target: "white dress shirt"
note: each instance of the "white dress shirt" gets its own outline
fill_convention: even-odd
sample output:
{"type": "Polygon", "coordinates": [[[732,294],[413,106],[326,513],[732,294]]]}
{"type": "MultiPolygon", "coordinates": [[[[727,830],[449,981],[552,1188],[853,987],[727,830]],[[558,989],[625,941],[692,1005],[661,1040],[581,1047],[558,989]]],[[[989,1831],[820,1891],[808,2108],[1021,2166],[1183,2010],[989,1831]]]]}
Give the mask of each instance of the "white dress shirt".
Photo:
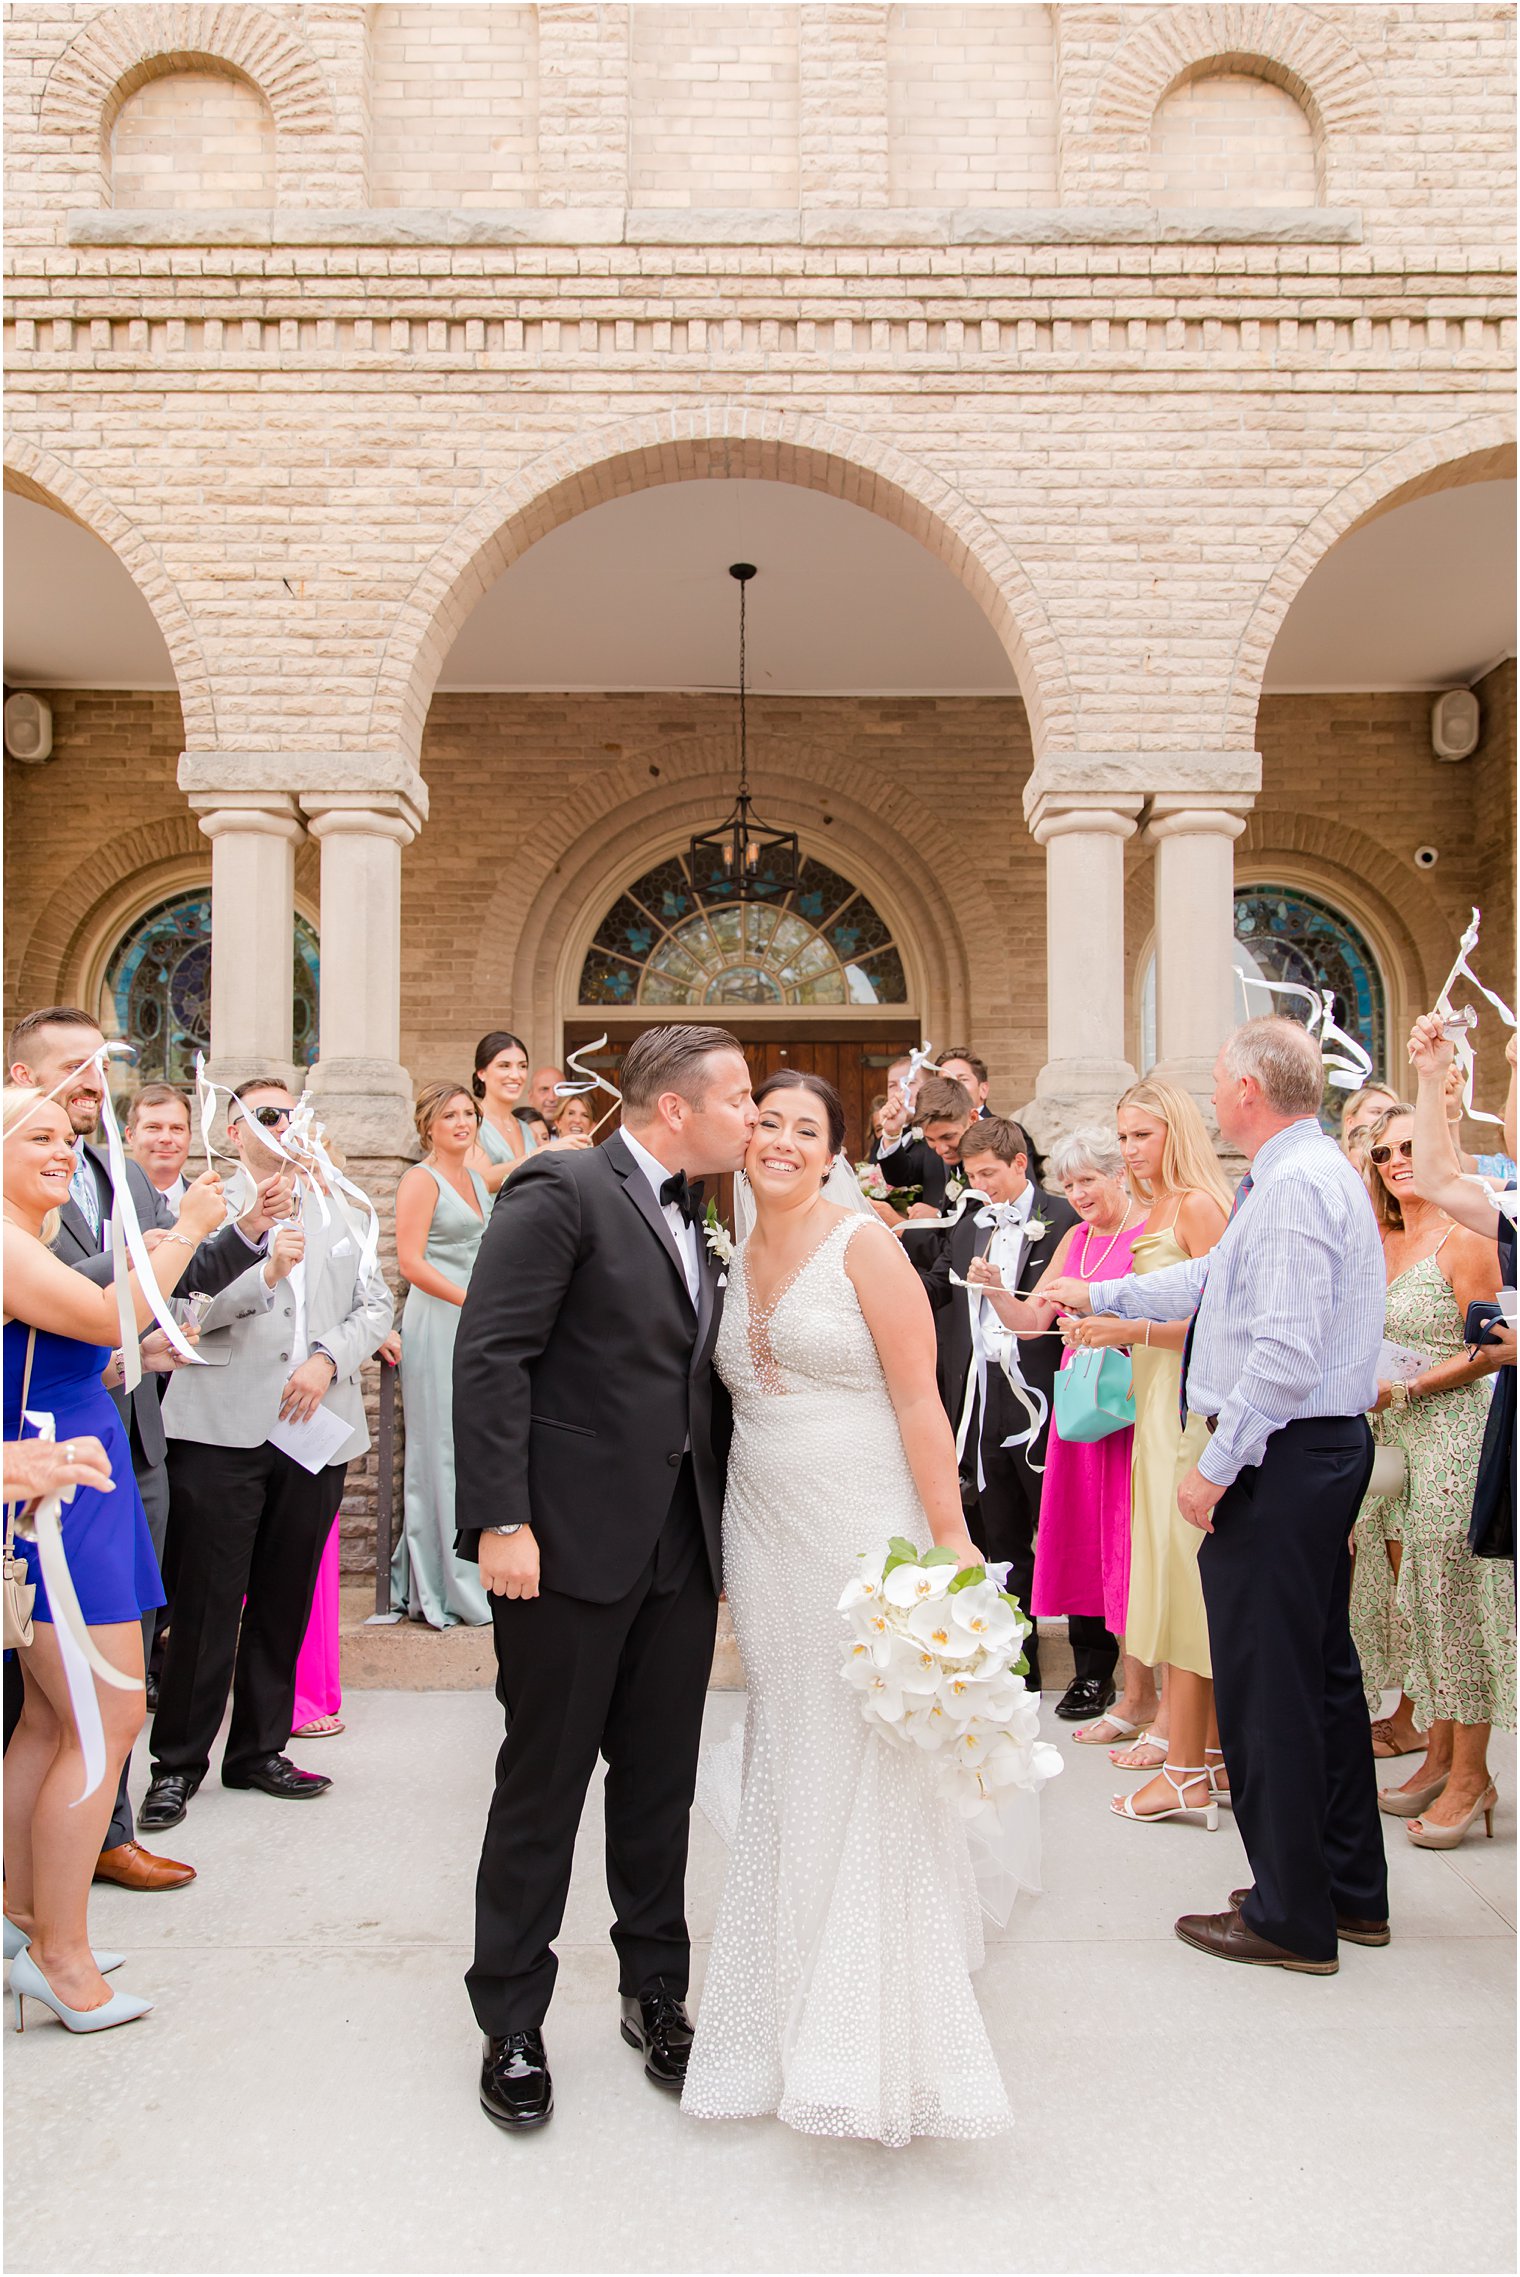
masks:
{"type": "MultiPolygon", "coordinates": [[[[1034,1188],[1028,1181],[1020,1195],[1012,1202],[986,1205],[998,1213],[985,1254],[988,1262],[999,1270],[1005,1291],[1013,1292],[1020,1272],[1026,1237],[1025,1229],[1033,1208],[1034,1188]]],[[[1000,1365],[1012,1351],[1017,1350],[1016,1334],[999,1319],[985,1296],[978,1300],[982,1306],[982,1331],[989,1352],[1000,1365]]]]}
{"type": "Polygon", "coordinates": [[[1197,1467],[1213,1484],[1230,1485],[1242,1469],[1261,1463],[1270,1434],[1292,1420],[1362,1414],[1375,1402],[1386,1295],[1383,1249],[1368,1194],[1358,1173],[1316,1121],[1306,1117],[1273,1134],[1254,1159],[1251,1190],[1212,1252],[1154,1273],[1091,1284],[1091,1309],[1128,1319],[1177,1320],[1197,1312],[1187,1380],[1188,1409],[1219,1420],[1197,1467]]]}
{"type": "Polygon", "coordinates": [[[623,1125],[621,1134],[638,1168],[648,1182],[672,1234],[682,1263],[689,1295],[694,1308],[699,1307],[700,1287],[700,1258],[699,1237],[696,1227],[688,1222],[675,1202],[660,1203],[660,1189],[672,1173],[623,1125]]]}

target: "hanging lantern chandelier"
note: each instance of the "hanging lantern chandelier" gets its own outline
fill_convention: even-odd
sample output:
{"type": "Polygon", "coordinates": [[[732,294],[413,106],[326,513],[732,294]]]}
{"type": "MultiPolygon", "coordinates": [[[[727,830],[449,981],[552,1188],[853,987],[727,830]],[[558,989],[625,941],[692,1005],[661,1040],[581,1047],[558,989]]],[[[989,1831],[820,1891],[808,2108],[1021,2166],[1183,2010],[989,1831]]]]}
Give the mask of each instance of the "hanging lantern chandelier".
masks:
{"type": "Polygon", "coordinates": [[[713,830],[693,835],[689,843],[689,864],[694,885],[700,897],[721,902],[779,900],[799,886],[800,852],[796,834],[769,828],[754,811],[748,785],[746,604],[748,583],[757,573],[753,563],[731,564],[728,574],[739,583],[738,780],[736,802],[726,819],[713,830]]]}

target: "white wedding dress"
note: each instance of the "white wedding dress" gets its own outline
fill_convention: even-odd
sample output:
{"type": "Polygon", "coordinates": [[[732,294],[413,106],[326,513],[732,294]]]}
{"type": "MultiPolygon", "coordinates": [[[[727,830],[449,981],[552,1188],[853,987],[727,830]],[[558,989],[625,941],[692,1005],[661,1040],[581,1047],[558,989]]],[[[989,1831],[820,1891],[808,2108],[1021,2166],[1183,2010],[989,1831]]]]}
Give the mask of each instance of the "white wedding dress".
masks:
{"type": "Polygon", "coordinates": [[[901,1749],[869,1728],[840,1672],[846,1635],[837,1602],[862,1553],[901,1533],[926,1548],[930,1539],[875,1346],[844,1265],[850,1239],[892,1239],[876,1220],[854,1215],[837,1223],[761,1313],[751,1305],[742,1248],[732,1269],[715,1361],[733,1400],[735,1424],[723,1525],[725,1583],[749,1685],[741,1793],[682,2105],[702,2119],[774,2115],[803,2132],[904,2144],[913,2136],[982,2137],[1005,2131],[1012,2116],[969,1976],[982,1959],[981,1919],[963,1823],[924,1753],[901,1749]]]}

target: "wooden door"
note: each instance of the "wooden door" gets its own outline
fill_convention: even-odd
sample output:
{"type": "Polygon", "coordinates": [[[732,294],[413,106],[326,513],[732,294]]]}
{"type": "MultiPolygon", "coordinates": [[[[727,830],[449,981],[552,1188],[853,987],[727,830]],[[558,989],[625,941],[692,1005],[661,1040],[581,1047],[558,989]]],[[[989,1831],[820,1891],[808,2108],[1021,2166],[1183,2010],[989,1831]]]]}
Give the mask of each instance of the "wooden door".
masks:
{"type": "MultiPolygon", "coordinates": [[[[847,1125],[846,1148],[851,1161],[864,1160],[870,1133],[870,1102],[886,1089],[886,1068],[919,1042],[918,1026],[909,1019],[891,1026],[838,1021],[788,1028],[764,1026],[735,1017],[721,1021],[741,1041],[756,1087],[764,1077],[786,1067],[823,1075],[840,1091],[847,1125]]],[[[588,1062],[616,1084],[622,1059],[638,1028],[627,1026],[588,1062]]],[[[572,1051],[603,1034],[603,1026],[576,1019],[565,1024],[565,1050],[572,1051]]],[[[606,1099],[593,1094],[595,1109],[599,1114],[606,1099]]]]}

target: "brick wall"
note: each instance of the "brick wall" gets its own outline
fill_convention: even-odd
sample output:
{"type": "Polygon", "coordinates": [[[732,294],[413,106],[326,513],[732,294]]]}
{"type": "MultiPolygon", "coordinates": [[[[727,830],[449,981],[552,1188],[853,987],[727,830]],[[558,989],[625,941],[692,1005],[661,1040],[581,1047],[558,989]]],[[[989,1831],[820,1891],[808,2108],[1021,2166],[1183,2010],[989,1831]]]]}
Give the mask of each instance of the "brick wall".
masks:
{"type": "Polygon", "coordinates": [[[1042,6],[955,5],[893,5],[888,11],[891,203],[904,207],[982,207],[1051,206],[1057,202],[1053,10],[1042,6]]]}
{"type": "Polygon", "coordinates": [[[117,118],[112,136],[111,171],[112,204],[119,209],[150,208],[192,211],[227,207],[269,207],[275,203],[275,127],[273,117],[258,91],[246,82],[207,71],[187,71],[151,80],[128,99],[117,118]]]}
{"type": "Polygon", "coordinates": [[[631,105],[629,203],[640,207],[759,208],[792,206],[798,202],[799,130],[798,10],[783,6],[751,6],[727,0],[720,5],[635,7],[632,13],[631,105]]]}
{"type": "Polygon", "coordinates": [[[1267,80],[1236,73],[1200,75],[1175,88],[1157,108],[1151,132],[1152,198],[1157,207],[1242,209],[1315,205],[1317,192],[1314,140],[1309,121],[1295,97],[1267,80]]]}
{"type": "Polygon", "coordinates": [[[378,7],[372,13],[370,202],[379,207],[439,206],[496,207],[537,203],[538,87],[537,12],[532,6],[451,4],[449,0],[430,0],[428,5],[378,7]]]}

